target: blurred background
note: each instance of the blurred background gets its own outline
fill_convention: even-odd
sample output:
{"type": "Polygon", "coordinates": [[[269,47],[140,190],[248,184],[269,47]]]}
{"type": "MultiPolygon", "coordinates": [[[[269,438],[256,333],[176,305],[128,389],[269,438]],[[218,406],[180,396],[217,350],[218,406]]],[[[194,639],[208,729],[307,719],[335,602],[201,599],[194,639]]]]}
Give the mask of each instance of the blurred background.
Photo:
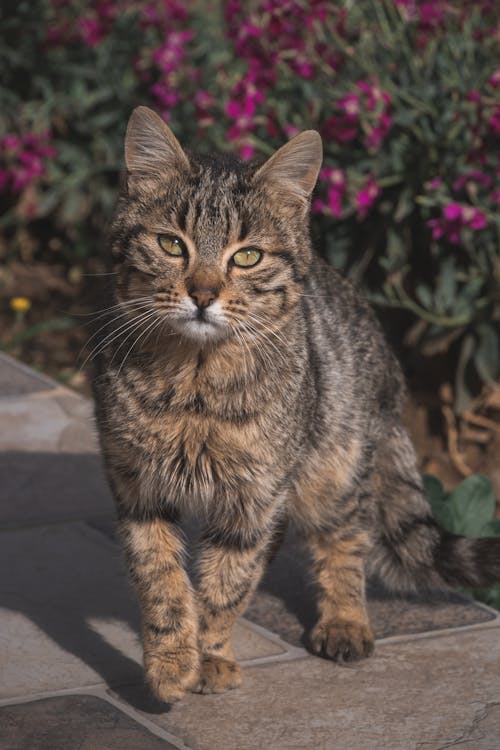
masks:
{"type": "Polygon", "coordinates": [[[132,108],[143,103],[160,112],[184,145],[196,151],[231,150],[245,160],[266,157],[301,129],[316,128],[324,138],[325,160],[312,205],[312,231],[319,252],[363,289],[375,307],[404,366],[409,385],[408,417],[434,504],[452,530],[468,531],[480,512],[490,533],[500,533],[500,522],[489,520],[500,495],[500,255],[499,243],[500,163],[500,4],[495,0],[338,0],[263,0],[218,2],[214,0],[2,0],[0,15],[0,348],[88,395],[88,375],[82,365],[90,321],[99,308],[97,291],[106,269],[106,236],[123,164],[123,135],[132,108]],[[457,495],[446,494],[464,478],[457,495]]]}

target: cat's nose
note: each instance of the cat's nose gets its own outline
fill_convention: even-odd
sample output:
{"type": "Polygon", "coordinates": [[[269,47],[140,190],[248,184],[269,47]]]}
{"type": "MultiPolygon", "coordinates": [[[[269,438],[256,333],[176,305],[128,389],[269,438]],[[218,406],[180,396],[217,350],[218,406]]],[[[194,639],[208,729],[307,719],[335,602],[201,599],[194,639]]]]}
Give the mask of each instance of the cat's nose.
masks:
{"type": "Polygon", "coordinates": [[[199,309],[203,309],[209,306],[216,299],[217,295],[216,291],[212,289],[194,289],[189,292],[190,296],[195,302],[199,309]]]}

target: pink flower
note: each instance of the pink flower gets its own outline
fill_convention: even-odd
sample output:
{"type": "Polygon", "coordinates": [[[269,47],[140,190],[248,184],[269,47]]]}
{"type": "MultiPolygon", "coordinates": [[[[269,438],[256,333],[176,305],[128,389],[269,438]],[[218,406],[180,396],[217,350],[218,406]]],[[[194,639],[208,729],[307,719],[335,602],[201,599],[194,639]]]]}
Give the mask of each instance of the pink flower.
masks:
{"type": "Polygon", "coordinates": [[[250,142],[243,142],[238,149],[239,155],[242,160],[249,160],[253,157],[255,150],[254,145],[250,142]]]}
{"type": "Polygon", "coordinates": [[[434,0],[431,2],[422,2],[419,7],[420,19],[420,26],[425,29],[431,29],[443,26],[446,16],[445,9],[446,11],[446,3],[439,0],[434,0]]]}
{"type": "Polygon", "coordinates": [[[343,110],[345,114],[353,119],[357,119],[360,111],[360,104],[358,95],[354,93],[349,93],[338,100],[337,104],[339,108],[343,110]]]}
{"type": "Polygon", "coordinates": [[[496,105],[492,114],[489,120],[489,125],[491,129],[496,135],[500,135],[500,105],[496,105]]]}
{"type": "Polygon", "coordinates": [[[390,114],[384,112],[380,117],[377,125],[373,127],[365,139],[366,145],[370,148],[379,148],[383,141],[384,141],[392,126],[392,118],[390,114]]]}
{"type": "Polygon", "coordinates": [[[327,194],[327,201],[324,207],[328,208],[332,215],[338,218],[342,215],[342,208],[343,200],[346,190],[346,181],[344,172],[341,169],[328,167],[324,167],[320,173],[320,178],[328,183],[327,194]]]}
{"type": "Polygon", "coordinates": [[[487,226],[487,219],[483,212],[472,206],[455,203],[451,202],[442,209],[442,214],[441,218],[431,219],[426,223],[432,230],[432,235],[433,239],[439,239],[443,238],[453,244],[460,244],[462,240],[461,232],[463,228],[467,227],[475,231],[483,229],[487,226]]]}
{"type": "Polygon", "coordinates": [[[173,31],[168,34],[163,45],[154,51],[152,56],[153,60],[159,69],[164,73],[169,73],[175,71],[179,67],[185,56],[185,43],[191,40],[194,35],[190,30],[184,31],[173,31]]]}
{"type": "Polygon", "coordinates": [[[496,88],[496,87],[500,86],[500,68],[497,68],[492,74],[488,80],[488,83],[492,86],[496,88]]]}
{"type": "Polygon", "coordinates": [[[479,91],[477,90],[471,90],[471,91],[467,93],[466,98],[467,100],[472,102],[479,103],[481,102],[481,95],[479,91]]]}
{"type": "Polygon", "coordinates": [[[425,188],[428,190],[435,191],[433,190],[438,190],[443,186],[443,182],[441,178],[439,177],[435,177],[430,180],[425,184],[425,188]]]}
{"type": "Polygon", "coordinates": [[[291,66],[294,71],[303,78],[307,80],[312,78],[314,74],[315,70],[314,66],[310,62],[303,58],[298,58],[291,62],[291,66]]]}
{"type": "Polygon", "coordinates": [[[377,200],[381,193],[381,189],[374,177],[370,175],[365,182],[364,187],[355,195],[355,202],[358,209],[358,216],[361,218],[365,218],[377,200]]]}
{"type": "Polygon", "coordinates": [[[19,148],[21,144],[20,138],[16,135],[5,135],[0,141],[0,149],[6,152],[16,152],[19,148]]]}
{"type": "Polygon", "coordinates": [[[22,191],[39,177],[44,175],[46,170],[45,160],[52,158],[56,155],[55,149],[47,143],[50,133],[25,133],[20,137],[13,134],[9,134],[0,139],[0,158],[2,165],[0,172],[0,190],[6,190],[10,189],[14,192],[18,193],[22,191]]]}
{"type": "Polygon", "coordinates": [[[168,109],[174,107],[179,102],[180,98],[179,92],[168,84],[167,82],[157,82],[151,86],[151,91],[160,104],[168,109]]]}
{"type": "Polygon", "coordinates": [[[78,22],[78,27],[82,41],[86,44],[91,47],[97,46],[105,35],[105,28],[99,19],[94,17],[80,18],[78,22]]]}
{"type": "Polygon", "coordinates": [[[444,207],[443,212],[443,216],[450,222],[458,220],[462,217],[462,208],[459,204],[455,203],[449,203],[444,207]]]}
{"type": "Polygon", "coordinates": [[[417,21],[420,29],[429,30],[443,26],[446,17],[447,3],[442,0],[433,0],[426,2],[419,2],[416,0],[395,0],[395,4],[400,8],[402,16],[408,21],[412,22],[417,21]]]}
{"type": "Polygon", "coordinates": [[[357,121],[352,119],[352,117],[343,115],[333,115],[326,119],[319,129],[324,138],[328,140],[332,139],[337,141],[339,143],[344,143],[354,140],[358,134],[358,126],[357,121]]]}
{"type": "Polygon", "coordinates": [[[491,186],[492,182],[492,178],[485,173],[478,170],[472,170],[457,178],[453,184],[453,190],[457,192],[465,187],[468,193],[477,194],[477,186],[480,185],[487,187],[491,186]]]}

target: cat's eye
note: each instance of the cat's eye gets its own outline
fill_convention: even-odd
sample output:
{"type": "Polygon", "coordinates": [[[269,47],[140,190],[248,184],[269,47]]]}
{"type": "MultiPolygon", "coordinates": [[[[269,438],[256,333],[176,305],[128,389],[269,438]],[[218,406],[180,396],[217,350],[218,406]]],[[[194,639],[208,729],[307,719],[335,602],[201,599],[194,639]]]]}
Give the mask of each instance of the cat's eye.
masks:
{"type": "Polygon", "coordinates": [[[232,256],[232,260],[235,265],[242,268],[248,268],[256,265],[260,260],[263,254],[260,250],[253,248],[245,248],[238,251],[232,256]]]}
{"type": "Polygon", "coordinates": [[[187,254],[186,246],[181,239],[173,235],[163,234],[159,234],[157,239],[160,246],[167,254],[177,257],[183,256],[187,254]]]}

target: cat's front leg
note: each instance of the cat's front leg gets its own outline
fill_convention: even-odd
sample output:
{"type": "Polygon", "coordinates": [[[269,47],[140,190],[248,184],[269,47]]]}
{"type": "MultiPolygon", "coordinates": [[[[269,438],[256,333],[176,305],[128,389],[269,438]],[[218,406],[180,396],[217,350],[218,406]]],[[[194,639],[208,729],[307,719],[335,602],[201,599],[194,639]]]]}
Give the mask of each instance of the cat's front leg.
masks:
{"type": "Polygon", "coordinates": [[[263,574],[273,543],[275,526],[273,522],[264,523],[259,527],[246,520],[233,528],[229,525],[208,529],[203,536],[199,563],[198,604],[200,615],[199,643],[202,660],[199,693],[219,693],[239,686],[241,682],[241,669],[234,656],[231,639],[233,625],[238,615],[244,612],[263,574]]]}
{"type": "Polygon", "coordinates": [[[124,514],[120,521],[120,530],[126,553],[131,579],[137,592],[141,606],[144,665],[147,680],[154,694],[164,702],[172,702],[180,699],[199,683],[200,661],[197,639],[198,635],[198,615],[190,581],[183,566],[183,549],[179,527],[173,522],[158,518],[138,520],[124,514]]]}

